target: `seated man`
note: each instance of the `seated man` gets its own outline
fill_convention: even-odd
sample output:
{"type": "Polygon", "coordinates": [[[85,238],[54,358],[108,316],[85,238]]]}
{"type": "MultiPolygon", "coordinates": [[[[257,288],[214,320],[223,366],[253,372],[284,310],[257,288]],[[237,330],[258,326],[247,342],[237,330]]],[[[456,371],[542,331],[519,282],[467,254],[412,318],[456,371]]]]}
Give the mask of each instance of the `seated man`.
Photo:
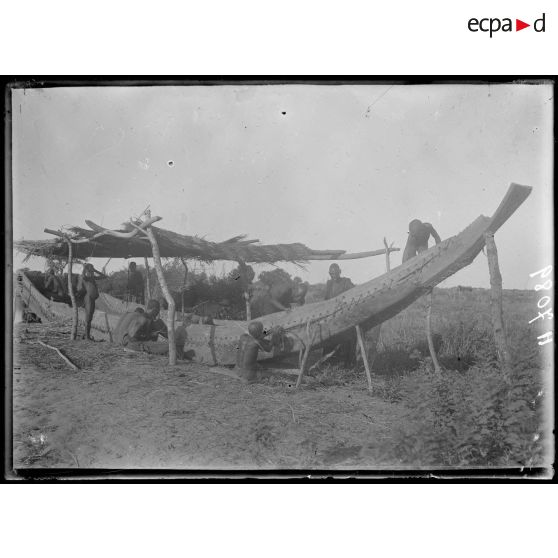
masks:
{"type": "MultiPolygon", "coordinates": [[[[160,311],[160,306],[158,300],[149,300],[146,312],[140,308],[122,315],[113,333],[114,342],[123,346],[136,350],[154,354],[164,355],[168,354],[168,343],[157,341],[159,335],[168,338],[168,331],[163,321],[157,318],[160,311]]],[[[175,331],[176,353],[177,358],[181,359],[185,358],[184,347],[187,336],[184,326],[179,326],[175,331]]]]}
{"type": "Polygon", "coordinates": [[[236,366],[239,372],[240,379],[249,382],[255,381],[258,367],[257,360],[258,354],[260,349],[266,352],[271,352],[274,346],[279,345],[284,332],[281,328],[277,328],[270,332],[271,340],[265,339],[264,327],[260,321],[252,321],[248,327],[248,333],[241,334],[237,355],[237,362],[236,366]]]}
{"type": "Polygon", "coordinates": [[[327,282],[326,287],[326,291],[324,299],[328,300],[335,297],[344,292],[354,287],[354,285],[349,278],[341,276],[341,269],[337,263],[332,263],[329,268],[329,272],[330,278],[327,282]]]}
{"type": "Polygon", "coordinates": [[[424,223],[417,219],[415,219],[409,223],[409,228],[408,239],[403,253],[402,262],[404,262],[422,252],[428,250],[428,242],[431,235],[434,239],[436,244],[441,243],[441,238],[430,223],[424,223]]]}

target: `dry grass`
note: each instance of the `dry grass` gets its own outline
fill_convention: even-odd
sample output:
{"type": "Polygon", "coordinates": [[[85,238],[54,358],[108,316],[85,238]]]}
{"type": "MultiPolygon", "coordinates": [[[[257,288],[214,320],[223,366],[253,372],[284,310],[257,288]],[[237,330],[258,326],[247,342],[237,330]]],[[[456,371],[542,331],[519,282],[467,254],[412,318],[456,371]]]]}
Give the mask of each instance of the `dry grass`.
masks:
{"type": "Polygon", "coordinates": [[[126,352],[107,343],[69,342],[67,324],[27,324],[16,332],[14,383],[14,456],[17,467],[153,467],[249,469],[260,468],[398,469],[407,467],[529,465],[546,463],[549,438],[539,415],[543,403],[549,404],[551,394],[539,387],[543,365],[535,339],[537,331],[527,325],[537,301],[520,293],[506,292],[504,304],[509,336],[518,370],[511,387],[501,386],[501,376],[494,361],[488,299],[484,291],[435,290],[432,329],[440,335],[440,359],[446,370],[441,379],[432,374],[425,347],[425,308],[420,301],[382,326],[380,351],[373,365],[373,392],[368,393],[363,368],[347,371],[338,366],[324,366],[305,377],[301,390],[293,390],[294,378],[274,374],[250,386],[201,366],[187,363],[170,369],[160,357],[126,352]],[[61,348],[82,370],[73,372],[53,350],[29,343],[39,339],[61,348]]]}

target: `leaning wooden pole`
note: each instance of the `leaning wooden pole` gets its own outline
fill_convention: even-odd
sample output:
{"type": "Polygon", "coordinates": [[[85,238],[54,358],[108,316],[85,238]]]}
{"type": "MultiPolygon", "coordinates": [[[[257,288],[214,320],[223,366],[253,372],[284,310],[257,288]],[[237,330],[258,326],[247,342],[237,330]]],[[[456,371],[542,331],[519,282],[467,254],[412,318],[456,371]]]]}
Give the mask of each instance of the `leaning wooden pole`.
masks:
{"type": "Polygon", "coordinates": [[[67,237],[66,240],[68,247],[68,292],[71,300],[73,312],[72,315],[72,319],[71,340],[76,340],[77,336],[78,318],[78,309],[76,299],[73,288],[72,277],[73,256],[72,243],[67,237]]]}
{"type": "Polygon", "coordinates": [[[431,327],[431,315],[433,299],[433,294],[432,290],[428,296],[428,303],[426,321],[426,328],[427,338],[429,350],[433,363],[435,372],[440,375],[441,372],[441,367],[439,363],[433,341],[431,327]]]}
{"type": "Polygon", "coordinates": [[[313,344],[317,334],[317,328],[311,331],[310,326],[310,322],[308,322],[306,328],[306,345],[304,348],[304,352],[300,364],[300,368],[299,373],[295,387],[297,390],[301,384],[304,374],[307,368],[308,358],[312,349],[313,344]]]}
{"type": "Polygon", "coordinates": [[[147,296],[145,297],[144,298],[144,304],[148,304],[147,303],[151,298],[150,276],[150,270],[149,266],[148,259],[147,257],[144,257],[144,261],[146,272],[146,292],[147,296]]]}
{"type": "Polygon", "coordinates": [[[372,387],[371,372],[368,360],[367,353],[365,346],[361,328],[358,324],[355,326],[357,338],[361,353],[366,373],[369,391],[372,391],[372,387]]]}
{"type": "Polygon", "coordinates": [[[160,285],[168,305],[167,320],[169,355],[169,365],[174,366],[176,363],[176,351],[175,330],[174,326],[175,322],[175,304],[165,279],[161,261],[159,247],[151,226],[144,229],[151,243],[154,263],[158,279],[160,285]]]}
{"type": "Polygon", "coordinates": [[[494,233],[488,231],[484,236],[487,251],[487,255],[491,289],[491,308],[494,336],[498,357],[501,369],[505,377],[508,379],[511,371],[511,356],[507,342],[503,316],[502,299],[502,278],[499,267],[497,250],[494,238],[494,233]]]}

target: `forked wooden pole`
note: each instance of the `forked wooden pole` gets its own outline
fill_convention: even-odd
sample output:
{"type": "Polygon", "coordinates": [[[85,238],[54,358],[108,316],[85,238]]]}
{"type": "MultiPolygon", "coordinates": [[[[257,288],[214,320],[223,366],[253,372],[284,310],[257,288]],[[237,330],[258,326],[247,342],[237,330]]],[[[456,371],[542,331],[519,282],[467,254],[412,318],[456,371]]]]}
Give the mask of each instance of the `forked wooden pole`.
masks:
{"type": "Polygon", "coordinates": [[[367,353],[364,342],[361,327],[357,324],[355,328],[360,349],[366,373],[369,391],[372,391],[371,371],[370,370],[367,353]]]}
{"type": "Polygon", "coordinates": [[[386,271],[389,272],[390,270],[390,252],[392,251],[388,245],[386,238],[384,236],[383,240],[386,251],[385,255],[386,263],[386,271]]]}
{"type": "Polygon", "coordinates": [[[491,308],[494,336],[500,366],[505,378],[509,378],[511,370],[511,356],[507,342],[506,333],[503,316],[502,299],[502,278],[499,267],[497,250],[494,238],[494,233],[485,233],[484,237],[486,246],[491,288],[491,308]]]}
{"type": "Polygon", "coordinates": [[[72,277],[73,256],[72,249],[72,242],[66,237],[65,237],[68,247],[68,290],[69,294],[72,304],[72,319],[71,340],[76,340],[77,336],[78,318],[78,309],[76,299],[73,288],[72,277]]]}
{"type": "Polygon", "coordinates": [[[151,243],[154,263],[160,285],[168,305],[167,320],[169,355],[169,365],[172,366],[176,365],[176,351],[175,330],[174,326],[175,320],[175,303],[172,297],[164,276],[158,244],[152,229],[149,225],[145,230],[145,231],[151,243]]]}

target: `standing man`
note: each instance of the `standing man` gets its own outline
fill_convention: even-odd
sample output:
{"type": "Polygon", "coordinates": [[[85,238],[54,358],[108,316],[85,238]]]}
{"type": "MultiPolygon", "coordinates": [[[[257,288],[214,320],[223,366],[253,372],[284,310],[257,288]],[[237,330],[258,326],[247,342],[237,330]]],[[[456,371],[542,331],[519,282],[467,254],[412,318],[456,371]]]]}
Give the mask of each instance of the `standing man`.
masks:
{"type": "MultiPolygon", "coordinates": [[[[336,355],[337,359],[342,362],[346,368],[353,368],[356,364],[356,333],[352,330],[339,336],[336,341],[326,343],[323,348],[324,355],[336,350],[339,345],[336,355]]],[[[341,269],[337,263],[332,263],[329,268],[330,280],[327,281],[326,287],[325,300],[329,300],[354,287],[355,286],[349,278],[341,276],[341,269]]]]}
{"type": "Polygon", "coordinates": [[[128,286],[127,284],[128,294],[131,302],[138,304],[144,304],[144,279],[142,274],[137,270],[137,266],[135,262],[130,262],[129,266],[128,275],[128,286]]]}
{"type": "Polygon", "coordinates": [[[355,286],[349,278],[343,277],[341,275],[341,269],[337,263],[332,263],[329,268],[330,280],[327,281],[326,288],[325,300],[328,300],[354,287],[355,286]]]}
{"type": "Polygon", "coordinates": [[[106,278],[106,275],[96,270],[92,264],[86,263],[83,268],[82,273],[78,280],[77,291],[77,295],[83,298],[83,303],[85,310],[85,319],[86,323],[85,328],[85,338],[88,340],[93,340],[90,334],[91,324],[95,309],[95,300],[99,297],[99,293],[95,279],[98,278],[106,278]]]}
{"type": "Polygon", "coordinates": [[[434,239],[436,244],[441,243],[441,238],[430,223],[424,223],[417,219],[414,219],[409,224],[409,228],[408,239],[403,253],[402,262],[404,262],[422,252],[428,250],[428,242],[431,235],[434,239]]]}

